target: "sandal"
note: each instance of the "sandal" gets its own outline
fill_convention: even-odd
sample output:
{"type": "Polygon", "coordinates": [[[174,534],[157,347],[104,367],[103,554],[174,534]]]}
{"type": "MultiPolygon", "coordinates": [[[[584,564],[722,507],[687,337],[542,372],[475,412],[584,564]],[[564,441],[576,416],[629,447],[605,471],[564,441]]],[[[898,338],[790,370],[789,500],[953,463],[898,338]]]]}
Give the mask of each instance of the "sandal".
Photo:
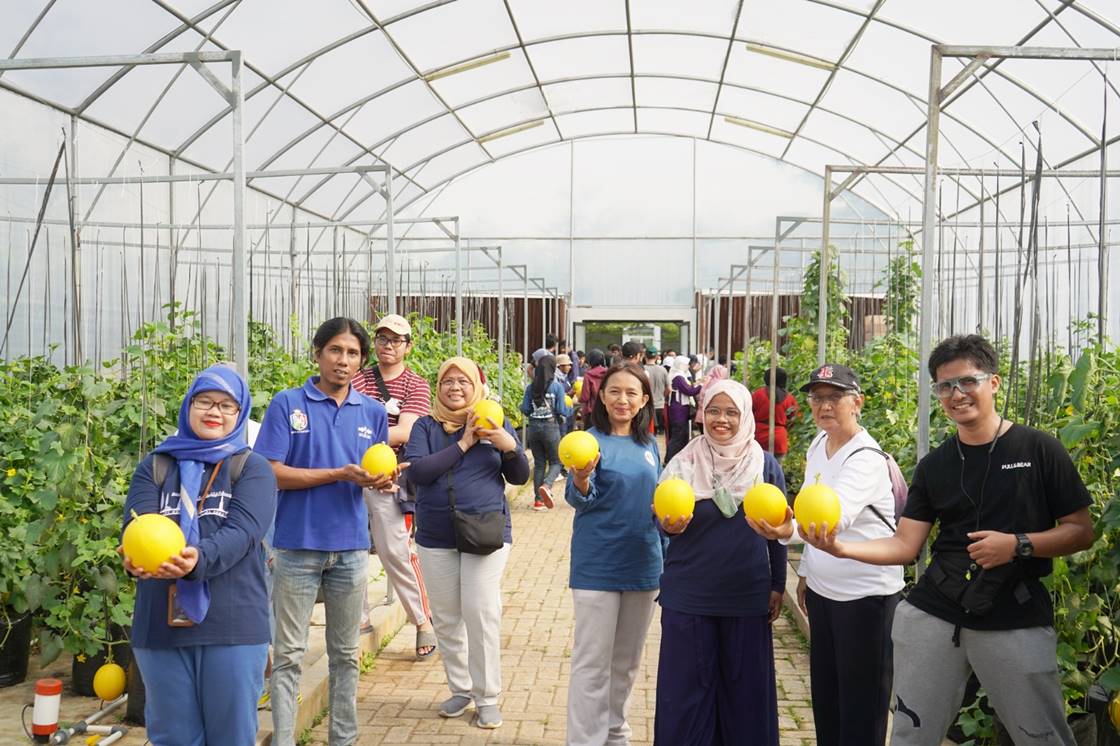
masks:
{"type": "Polygon", "coordinates": [[[417,659],[422,660],[429,658],[437,650],[437,640],[433,630],[421,630],[418,626],[416,634],[415,652],[417,659]]]}

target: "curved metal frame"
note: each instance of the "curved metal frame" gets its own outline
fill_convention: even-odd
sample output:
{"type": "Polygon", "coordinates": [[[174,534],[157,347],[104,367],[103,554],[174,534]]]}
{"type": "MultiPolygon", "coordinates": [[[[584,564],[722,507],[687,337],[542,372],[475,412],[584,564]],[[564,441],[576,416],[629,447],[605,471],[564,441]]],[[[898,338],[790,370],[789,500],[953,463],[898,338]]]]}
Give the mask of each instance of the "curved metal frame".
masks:
{"type": "MultiPolygon", "coordinates": [[[[401,177],[419,192],[396,206],[402,210],[423,197],[435,194],[454,180],[499,160],[562,142],[614,134],[654,134],[703,139],[781,161],[818,175],[823,174],[787,159],[798,138],[831,151],[854,164],[879,166],[905,152],[921,159],[922,155],[911,143],[924,128],[924,121],[900,140],[846,113],[820,105],[837,73],[843,70],[903,95],[915,105],[916,120],[920,120],[927,99],[868,71],[851,68],[846,62],[873,21],[935,45],[939,40],[909,25],[878,16],[884,0],[880,0],[864,12],[830,0],[808,1],[862,20],[812,101],[725,80],[733,45],[760,41],[735,35],[744,1],[737,2],[729,34],[690,30],[634,28],[628,5],[625,28],[554,35],[525,41],[509,3],[504,3],[516,42],[484,53],[522,52],[533,82],[451,106],[426,77],[436,70],[421,71],[392,35],[392,25],[444,6],[452,0],[436,0],[386,19],[379,19],[365,0],[352,0],[355,7],[369,19],[369,24],[330,42],[270,76],[246,61],[246,67],[262,81],[245,95],[246,100],[272,88],[278,95],[250,132],[249,138],[283,97],[289,99],[319,122],[292,138],[258,166],[264,170],[309,135],[329,126],[332,135],[307,166],[312,166],[335,138],[344,138],[360,151],[343,165],[352,165],[365,157],[384,163],[383,155],[404,133],[450,114],[469,137],[435,149],[413,163],[397,169],[401,177]],[[313,62],[357,39],[379,31],[412,74],[327,115],[289,90],[313,62]],[[719,110],[719,98],[724,86],[785,99],[807,108],[779,156],[712,137],[716,116],[736,116],[719,110]],[[597,74],[542,80],[528,51],[533,47],[567,40],[627,36],[630,72],[597,74]],[[662,35],[705,39],[728,43],[718,79],[687,75],[635,73],[633,37],[662,35]],[[371,145],[346,130],[347,122],[368,103],[419,80],[443,110],[397,131],[371,145]],[[459,114],[465,108],[531,89],[538,90],[546,109],[533,119],[506,123],[490,132],[474,133],[459,114]],[[629,79],[631,91],[630,106],[598,106],[555,111],[544,89],[548,85],[606,79],[629,79]],[[824,142],[801,133],[816,109],[863,128],[884,144],[885,152],[874,164],[865,163],[845,150],[842,143],[824,142]],[[683,80],[716,86],[711,110],[685,106],[638,106],[635,83],[639,79],[683,80]],[[595,111],[626,111],[633,111],[633,129],[565,137],[557,117],[595,111]],[[700,113],[710,116],[705,139],[675,131],[665,132],[638,127],[638,109],[700,113]],[[483,142],[488,136],[540,119],[549,121],[557,139],[520,148],[496,156],[483,142]],[[427,185],[417,180],[424,169],[438,158],[473,141],[486,159],[427,185]]],[[[183,156],[185,151],[204,134],[232,113],[225,107],[172,150],[160,147],[124,132],[87,114],[88,109],[133,67],[121,67],[74,108],[65,107],[0,80],[0,87],[18,93],[124,136],[146,146],[204,170],[211,168],[183,156]]],[[[241,0],[222,0],[188,18],[164,0],[150,0],[180,23],[143,51],[153,53],[190,31],[222,50],[228,49],[213,35],[238,6],[241,0]],[[200,27],[206,20],[225,12],[208,31],[200,27]]],[[[981,67],[953,98],[958,98],[976,84],[988,89],[983,79],[989,73],[1016,87],[1056,113],[1090,143],[1084,152],[1063,159],[1068,163],[1098,149],[1100,144],[1082,123],[1021,80],[1001,70],[998,61],[981,67]]],[[[1018,43],[1023,44],[1052,22],[1076,43],[1072,33],[1057,20],[1059,15],[1072,8],[1097,26],[1120,37],[1120,28],[1099,13],[1073,0],[1061,0],[1052,11],[1039,3],[1046,15],[1018,43]]],[[[328,177],[317,180],[293,200],[296,184],[284,196],[261,192],[318,216],[304,204],[329,181],[328,177]]],[[[348,216],[376,193],[371,190],[347,205],[359,184],[355,184],[326,219],[348,216]]],[[[951,119],[1012,163],[1014,158],[976,126],[946,112],[941,115],[951,119]]],[[[868,183],[879,199],[855,189],[862,182],[858,178],[847,187],[888,214],[897,212],[873,182],[868,183]]],[[[56,5],[52,0],[40,11],[12,52],[14,56],[56,5]]],[[[916,201],[921,201],[917,190],[886,176],[879,176],[916,201]]],[[[988,91],[1016,127],[1022,127],[994,94],[988,91]]],[[[804,55],[803,51],[762,42],[775,50],[804,55]]],[[[437,68],[446,69],[481,58],[476,55],[437,68]]],[[[980,198],[962,184],[974,204],[980,198]]]]}

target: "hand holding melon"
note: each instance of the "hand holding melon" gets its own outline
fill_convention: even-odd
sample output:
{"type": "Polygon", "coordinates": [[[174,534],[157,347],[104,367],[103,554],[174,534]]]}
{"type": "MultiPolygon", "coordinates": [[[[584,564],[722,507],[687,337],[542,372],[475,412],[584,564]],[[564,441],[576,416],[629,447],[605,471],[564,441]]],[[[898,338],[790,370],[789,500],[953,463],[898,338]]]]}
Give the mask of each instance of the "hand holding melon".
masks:
{"type": "Polygon", "coordinates": [[[599,447],[598,442],[593,435],[585,431],[577,430],[569,433],[560,440],[558,447],[558,455],[562,464],[569,469],[582,470],[595,460],[599,453],[599,447]]]}
{"type": "Polygon", "coordinates": [[[476,403],[473,410],[475,415],[477,426],[482,429],[491,430],[502,428],[504,421],[504,413],[501,404],[491,399],[483,399],[476,403]]]}
{"type": "Polygon", "coordinates": [[[841,508],[839,498],[835,491],[827,485],[819,483],[805,485],[795,499],[793,511],[799,527],[799,532],[804,540],[811,545],[826,552],[833,553],[835,549],[836,528],[841,518],[841,508]]]}
{"type": "Polygon", "coordinates": [[[655,491],[654,496],[653,510],[662,526],[670,533],[679,533],[684,530],[692,516],[695,508],[695,494],[690,484],[680,478],[670,478],[659,484],[655,491]]]}
{"type": "Polygon", "coordinates": [[[788,506],[785,494],[777,487],[768,483],[760,483],[753,486],[744,496],[743,507],[746,520],[754,531],[768,540],[788,540],[793,533],[792,512],[788,506]]]}
{"type": "Polygon", "coordinates": [[[187,544],[178,524],[171,519],[158,513],[148,513],[141,515],[134,514],[124,532],[120,552],[128,562],[135,574],[155,575],[160,572],[161,566],[181,554],[187,544]]]}

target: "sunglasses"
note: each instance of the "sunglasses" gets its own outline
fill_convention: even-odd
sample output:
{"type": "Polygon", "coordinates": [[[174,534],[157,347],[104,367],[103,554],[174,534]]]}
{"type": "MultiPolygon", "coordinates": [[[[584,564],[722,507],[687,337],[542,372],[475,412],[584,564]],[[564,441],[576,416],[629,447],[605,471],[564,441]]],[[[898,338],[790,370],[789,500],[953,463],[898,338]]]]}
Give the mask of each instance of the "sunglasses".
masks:
{"type": "Polygon", "coordinates": [[[931,391],[940,399],[947,399],[951,397],[955,388],[965,395],[973,393],[979,389],[981,383],[991,378],[993,374],[981,373],[937,381],[931,383],[931,391]]]}

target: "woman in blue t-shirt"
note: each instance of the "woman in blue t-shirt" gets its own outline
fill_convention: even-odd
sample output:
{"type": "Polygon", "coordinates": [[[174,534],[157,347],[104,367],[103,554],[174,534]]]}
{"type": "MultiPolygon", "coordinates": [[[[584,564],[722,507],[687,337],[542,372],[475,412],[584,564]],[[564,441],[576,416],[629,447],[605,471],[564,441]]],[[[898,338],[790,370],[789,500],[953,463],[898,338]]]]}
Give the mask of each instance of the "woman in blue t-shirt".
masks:
{"type": "Polygon", "coordinates": [[[779,463],[755,441],[750,391],[741,384],[724,379],[706,385],[701,406],[704,430],[667,464],[661,479],[680,478],[691,484],[697,500],[692,517],[663,523],[662,528],[671,535],[660,585],[662,631],[656,692],[655,743],[677,746],[709,746],[736,743],[778,746],[778,720],[771,626],[780,611],[785,582],[786,548],[777,541],[768,541],[747,525],[742,504],[746,491],[764,481],[786,490],[779,463]]]}
{"type": "Polygon", "coordinates": [[[432,413],[415,422],[405,452],[409,481],[416,487],[417,521],[416,542],[432,613],[432,619],[451,696],[439,705],[438,714],[449,719],[463,714],[474,702],[477,727],[493,730],[503,724],[498,702],[501,691],[501,579],[512,541],[509,511],[505,494],[505,483],[522,485],[530,478],[526,455],[509,423],[493,429],[480,428],[472,409],[483,397],[484,380],[477,364],[468,358],[456,357],[445,361],[439,369],[432,413]],[[502,547],[486,554],[458,550],[454,513],[470,514],[505,513],[502,547]]]}
{"type": "Polygon", "coordinates": [[[598,440],[600,455],[582,469],[571,468],[565,498],[575,509],[572,540],[570,580],[575,616],[575,639],[572,651],[567,720],[567,745],[628,743],[631,730],[626,720],[627,704],[641,660],[662,569],[662,541],[650,508],[660,469],[659,449],[649,433],[653,410],[648,378],[642,368],[632,363],[616,365],[606,372],[592,406],[590,433],[598,440]]]}
{"type": "Polygon", "coordinates": [[[176,521],[186,538],[186,547],[150,574],[134,566],[126,555],[123,567],[138,579],[132,630],[132,650],[146,685],[145,715],[148,739],[162,746],[209,744],[248,746],[255,743],[258,719],[256,705],[261,692],[270,636],[263,539],[273,520],[277,501],[276,480],[268,461],[256,454],[236,455],[249,450],[244,431],[251,404],[250,391],[241,376],[227,366],[215,365],[196,376],[180,407],[177,434],[167,438],[136,467],[124,509],[126,528],[133,516],[158,512],[176,521]],[[159,458],[166,465],[153,469],[159,458]]]}

